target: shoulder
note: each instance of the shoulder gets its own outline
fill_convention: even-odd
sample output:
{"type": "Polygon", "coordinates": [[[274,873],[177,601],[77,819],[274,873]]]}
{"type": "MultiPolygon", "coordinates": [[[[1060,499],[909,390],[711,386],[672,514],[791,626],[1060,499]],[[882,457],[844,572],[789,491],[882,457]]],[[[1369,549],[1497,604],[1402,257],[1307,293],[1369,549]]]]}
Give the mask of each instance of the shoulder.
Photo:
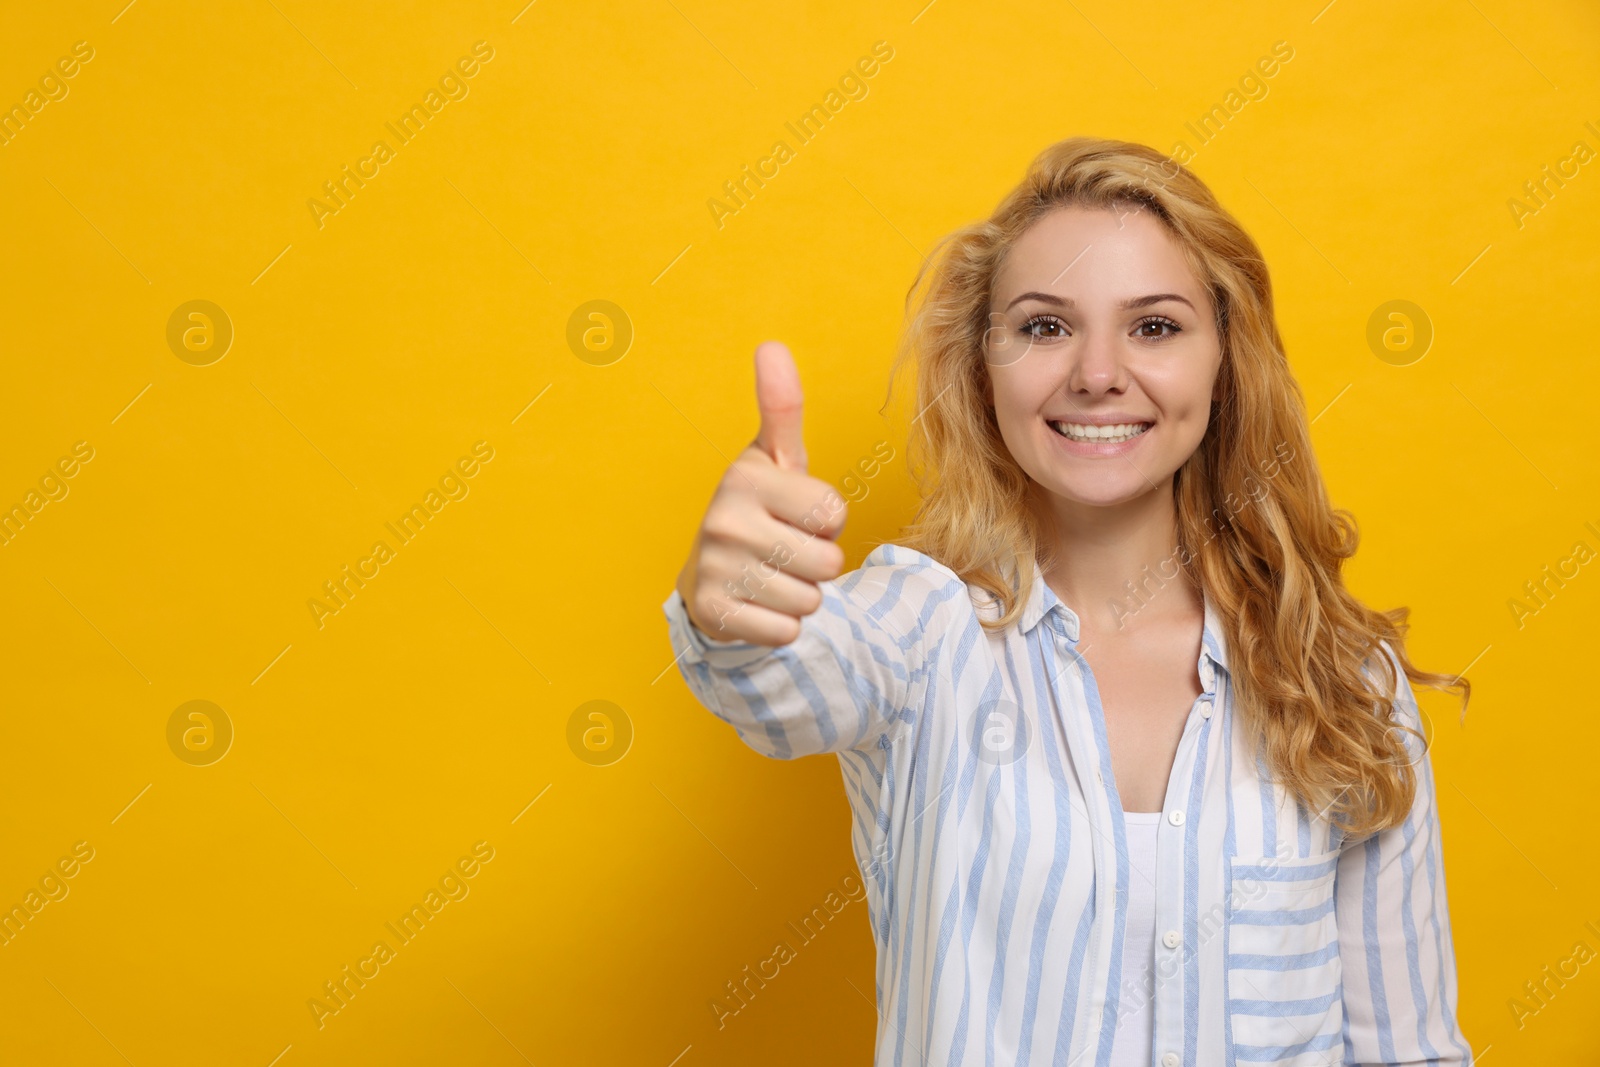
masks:
{"type": "Polygon", "coordinates": [[[1392,644],[1388,639],[1380,639],[1377,648],[1369,654],[1361,668],[1376,692],[1387,693],[1392,683],[1394,689],[1394,696],[1397,703],[1409,694],[1409,681],[1392,644]]]}
{"type": "Polygon", "coordinates": [[[951,584],[966,585],[952,569],[923,552],[904,546],[892,543],[881,543],[868,554],[860,568],[862,572],[872,571],[880,575],[902,573],[906,579],[929,585],[942,586],[951,584]]]}
{"type": "Polygon", "coordinates": [[[875,604],[881,614],[909,615],[925,627],[934,614],[942,614],[971,605],[967,583],[951,568],[923,552],[899,544],[883,543],[872,549],[859,568],[839,578],[836,583],[842,592],[855,595],[875,604]]]}
{"type": "Polygon", "coordinates": [[[1410,730],[1424,731],[1424,716],[1405,670],[1391,642],[1380,638],[1378,649],[1369,656],[1363,667],[1375,695],[1393,700],[1388,721],[1403,728],[1408,747],[1416,741],[1410,730]]]}

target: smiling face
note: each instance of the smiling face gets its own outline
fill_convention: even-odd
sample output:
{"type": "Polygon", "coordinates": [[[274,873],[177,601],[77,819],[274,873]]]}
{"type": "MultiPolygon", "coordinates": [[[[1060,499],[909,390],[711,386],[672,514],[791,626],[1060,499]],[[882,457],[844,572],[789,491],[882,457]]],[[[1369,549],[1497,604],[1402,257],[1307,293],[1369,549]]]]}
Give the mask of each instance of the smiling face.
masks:
{"type": "Polygon", "coordinates": [[[1057,208],[1035,222],[1012,247],[995,281],[984,351],[999,430],[1011,454],[1031,478],[1051,494],[1055,510],[1119,505],[1170,485],[1174,474],[1197,448],[1208,426],[1213,393],[1221,362],[1221,346],[1210,298],[1163,225],[1148,209],[1094,209],[1057,208]]]}

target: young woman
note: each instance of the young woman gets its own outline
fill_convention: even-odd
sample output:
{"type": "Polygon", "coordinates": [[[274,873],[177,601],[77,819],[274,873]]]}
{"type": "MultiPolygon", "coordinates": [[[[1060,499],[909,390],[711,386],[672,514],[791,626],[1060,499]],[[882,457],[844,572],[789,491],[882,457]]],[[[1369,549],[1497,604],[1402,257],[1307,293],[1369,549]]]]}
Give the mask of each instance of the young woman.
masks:
{"type": "Polygon", "coordinates": [[[1193,174],[1143,145],[1078,137],[1047,148],[988,220],[949,235],[918,273],[900,365],[915,365],[918,411],[909,441],[923,498],[913,527],[842,578],[844,500],[805,471],[799,378],[787,350],[770,341],[755,353],[761,432],[721,480],[665,612],[683,675],[697,698],[757,751],[780,759],[833,751],[842,764],[877,948],[878,1064],[1069,1064],[1102,1067],[1471,1063],[1472,1052],[1456,1021],[1456,974],[1431,761],[1410,680],[1469,696],[1467,682],[1415,669],[1404,650],[1407,608],[1378,613],[1351,596],[1340,576],[1358,541],[1354,520],[1331,506],[1312,453],[1305,410],[1275,323],[1268,269],[1255,243],[1193,174]]]}

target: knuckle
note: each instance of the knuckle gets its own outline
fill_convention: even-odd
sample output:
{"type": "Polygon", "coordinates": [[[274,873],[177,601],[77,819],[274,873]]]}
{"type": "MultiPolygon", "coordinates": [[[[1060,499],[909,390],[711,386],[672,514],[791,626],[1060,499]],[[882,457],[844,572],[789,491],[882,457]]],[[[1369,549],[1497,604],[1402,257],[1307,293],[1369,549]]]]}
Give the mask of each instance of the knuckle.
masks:
{"type": "Polygon", "coordinates": [[[725,605],[726,599],[708,575],[693,592],[692,607],[701,618],[715,619],[725,605]]]}
{"type": "Polygon", "coordinates": [[[692,619],[702,631],[710,634],[715,632],[719,615],[715,604],[710,596],[702,592],[696,594],[691,605],[691,610],[692,619]]]}
{"type": "Polygon", "coordinates": [[[719,480],[718,487],[718,494],[741,494],[749,491],[756,474],[756,465],[759,461],[747,452],[739,457],[724,471],[719,480]]]}
{"type": "Polygon", "coordinates": [[[847,509],[847,503],[844,497],[830,484],[817,479],[809,479],[807,488],[810,505],[806,517],[807,526],[813,530],[836,530],[842,527],[847,509]]]}
{"type": "Polygon", "coordinates": [[[713,504],[707,511],[703,521],[703,532],[707,539],[721,543],[735,542],[741,533],[743,525],[737,510],[726,505],[713,504]]]}
{"type": "Polygon", "coordinates": [[[802,595],[802,600],[805,605],[805,614],[809,615],[820,609],[823,603],[823,595],[819,586],[813,583],[806,583],[806,587],[802,595]]]}

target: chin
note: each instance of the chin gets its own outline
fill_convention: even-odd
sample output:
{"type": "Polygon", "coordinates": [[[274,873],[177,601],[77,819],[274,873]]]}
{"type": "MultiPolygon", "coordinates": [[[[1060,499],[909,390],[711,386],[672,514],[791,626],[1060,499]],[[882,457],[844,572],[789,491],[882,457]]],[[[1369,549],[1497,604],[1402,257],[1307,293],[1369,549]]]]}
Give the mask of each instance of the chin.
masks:
{"type": "Polygon", "coordinates": [[[1040,483],[1051,495],[1063,501],[1086,506],[1103,507],[1114,507],[1139,498],[1152,490],[1150,485],[1135,474],[1132,481],[1119,478],[1113,481],[1097,480],[1082,482],[1066,482],[1056,479],[1040,483]]]}
{"type": "Polygon", "coordinates": [[[1089,498],[1080,501],[1088,506],[1107,508],[1115,507],[1127,504],[1146,494],[1142,492],[1131,491],[1126,493],[1104,498],[1089,498]]]}

